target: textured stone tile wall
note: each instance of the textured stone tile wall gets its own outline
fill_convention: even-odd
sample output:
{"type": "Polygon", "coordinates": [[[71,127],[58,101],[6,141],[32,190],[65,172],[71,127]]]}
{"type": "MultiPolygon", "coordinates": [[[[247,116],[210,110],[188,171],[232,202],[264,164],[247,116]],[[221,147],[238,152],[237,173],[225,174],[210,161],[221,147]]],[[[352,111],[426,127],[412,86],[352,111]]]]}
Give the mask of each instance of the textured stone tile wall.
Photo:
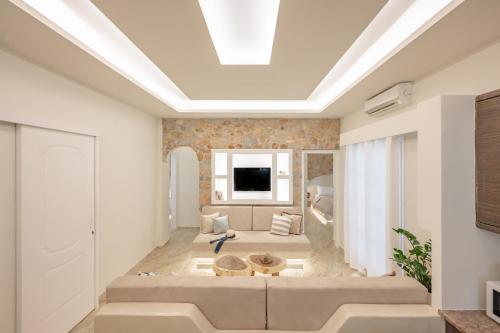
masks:
{"type": "Polygon", "coordinates": [[[333,169],[333,154],[308,154],[308,167],[307,171],[308,181],[316,177],[323,175],[332,175],[333,169]]]}
{"type": "Polygon", "coordinates": [[[305,149],[337,149],[339,142],[339,129],[340,123],[338,119],[163,119],[163,153],[164,159],[173,148],[184,146],[191,147],[196,152],[200,165],[200,206],[210,204],[211,198],[211,149],[294,149],[294,204],[298,205],[300,201],[301,181],[301,151],[305,149]]]}

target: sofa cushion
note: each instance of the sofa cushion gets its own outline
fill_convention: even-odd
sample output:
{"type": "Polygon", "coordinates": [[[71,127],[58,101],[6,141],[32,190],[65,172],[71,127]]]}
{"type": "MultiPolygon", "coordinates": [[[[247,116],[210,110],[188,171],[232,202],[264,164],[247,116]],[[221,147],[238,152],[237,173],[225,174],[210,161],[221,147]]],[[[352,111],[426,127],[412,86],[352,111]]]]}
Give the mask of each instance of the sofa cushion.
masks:
{"type": "Polygon", "coordinates": [[[302,233],[302,229],[301,231],[302,226],[303,216],[298,214],[291,214],[286,212],[282,212],[281,215],[289,217],[291,220],[290,228],[289,233],[292,234],[296,234],[298,235],[302,233]]]}
{"type": "Polygon", "coordinates": [[[282,236],[288,236],[290,232],[290,228],[292,221],[289,217],[275,214],[273,214],[272,223],[270,233],[282,236]]]}
{"type": "MultiPolygon", "coordinates": [[[[270,230],[272,222],[273,214],[280,214],[283,212],[287,212],[291,214],[301,214],[301,207],[290,206],[286,207],[264,206],[253,206],[253,217],[252,230],[259,231],[270,230]]],[[[303,228],[300,229],[303,230],[303,228]]]]}
{"type": "MultiPolygon", "coordinates": [[[[222,247],[221,254],[228,253],[240,253],[263,252],[286,253],[295,252],[305,254],[310,251],[310,242],[305,234],[297,235],[281,236],[272,234],[268,231],[236,231],[236,240],[227,240],[222,247]]],[[[209,244],[210,240],[220,238],[220,235],[206,234],[199,234],[194,240],[192,244],[193,255],[212,255],[216,244],[209,244]]],[[[297,257],[303,257],[301,254],[297,257]]]]}
{"type": "Polygon", "coordinates": [[[203,233],[212,233],[214,232],[213,227],[213,218],[215,217],[219,217],[221,213],[217,212],[216,213],[207,215],[200,215],[200,232],[203,233]]]}
{"type": "Polygon", "coordinates": [[[267,328],[273,330],[299,330],[304,331],[320,329],[342,304],[425,304],[427,300],[427,290],[415,280],[411,278],[388,277],[376,278],[344,277],[339,278],[315,277],[301,278],[283,277],[267,278],[267,328]]]}
{"type": "Polygon", "coordinates": [[[229,225],[228,220],[229,222],[228,216],[221,216],[219,217],[215,217],[211,220],[213,220],[213,233],[216,234],[222,234],[227,232],[229,228],[229,225]]]}
{"type": "Polygon", "coordinates": [[[195,304],[211,323],[215,327],[219,329],[246,330],[264,330],[266,326],[266,282],[264,277],[200,277],[188,276],[182,277],[178,276],[174,277],[166,276],[144,277],[130,275],[117,278],[107,289],[106,294],[107,303],[128,302],[182,303],[195,304]]]}
{"type": "Polygon", "coordinates": [[[202,214],[204,215],[219,212],[221,216],[227,215],[229,219],[229,228],[233,230],[241,230],[239,231],[248,230],[252,230],[252,206],[204,206],[202,209],[202,214]]]}

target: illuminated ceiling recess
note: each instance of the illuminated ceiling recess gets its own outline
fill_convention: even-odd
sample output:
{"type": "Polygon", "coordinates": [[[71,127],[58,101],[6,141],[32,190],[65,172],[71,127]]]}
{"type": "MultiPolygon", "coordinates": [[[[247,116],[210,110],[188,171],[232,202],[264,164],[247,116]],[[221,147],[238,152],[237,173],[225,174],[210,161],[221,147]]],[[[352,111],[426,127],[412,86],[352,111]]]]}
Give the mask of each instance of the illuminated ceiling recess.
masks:
{"type": "MultiPolygon", "coordinates": [[[[308,114],[321,112],[403,48],[463,2],[465,0],[389,0],[382,9],[341,58],[323,79],[306,100],[192,100],[188,97],[90,1],[44,0],[9,0],[14,4],[117,72],[176,111],[181,112],[227,113],[252,112],[257,114],[280,113],[308,114]]],[[[221,63],[269,63],[271,54],[279,2],[275,0],[199,0],[208,28],[221,63]],[[222,25],[215,26],[210,22],[214,20],[222,25]]]]}
{"type": "Polygon", "coordinates": [[[222,65],[270,65],[271,57],[280,1],[281,0],[198,0],[200,6],[219,60],[222,65]]]}

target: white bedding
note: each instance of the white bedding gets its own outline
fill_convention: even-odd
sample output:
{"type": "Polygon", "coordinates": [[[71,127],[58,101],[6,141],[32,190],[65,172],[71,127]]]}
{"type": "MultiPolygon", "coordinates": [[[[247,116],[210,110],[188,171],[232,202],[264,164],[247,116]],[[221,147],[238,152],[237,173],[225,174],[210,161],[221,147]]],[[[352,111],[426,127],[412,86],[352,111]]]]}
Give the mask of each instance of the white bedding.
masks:
{"type": "Polygon", "coordinates": [[[333,196],[323,195],[316,195],[313,200],[312,203],[312,207],[320,213],[326,218],[328,219],[332,219],[333,217],[333,196]]]}

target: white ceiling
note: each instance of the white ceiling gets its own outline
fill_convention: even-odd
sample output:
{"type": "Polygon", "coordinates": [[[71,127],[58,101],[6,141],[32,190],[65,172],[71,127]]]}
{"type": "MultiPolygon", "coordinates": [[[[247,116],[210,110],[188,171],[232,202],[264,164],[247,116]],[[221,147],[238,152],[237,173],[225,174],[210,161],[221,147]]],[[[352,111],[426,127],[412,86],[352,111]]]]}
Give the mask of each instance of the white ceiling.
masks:
{"type": "Polygon", "coordinates": [[[500,39],[500,0],[467,0],[444,18],[362,81],[323,112],[324,116],[341,116],[349,112],[361,109],[364,101],[396,83],[410,81],[416,81],[428,75],[454,63],[490,45],[500,39]]]}
{"type": "MultiPolygon", "coordinates": [[[[280,9],[272,57],[270,66],[220,66],[197,1],[189,0],[150,1],[147,6],[140,0],[93,0],[100,10],[112,21],[191,99],[305,99],[348,48],[386,2],[381,0],[329,0],[282,0],[280,9]]],[[[308,117],[336,117],[360,106],[363,100],[397,82],[415,80],[467,55],[500,37],[500,0],[468,0],[452,12],[321,113],[308,117]]],[[[158,100],[89,55],[10,3],[5,0],[0,2],[0,47],[56,72],[144,110],[167,117],[198,117],[202,116],[221,117],[249,116],[249,113],[229,114],[177,113],[158,100]]],[[[287,117],[291,115],[270,113],[259,117],[287,117]]],[[[297,113],[294,117],[305,117],[297,113]]]]}
{"type": "Polygon", "coordinates": [[[285,0],[281,1],[272,56],[270,65],[240,66],[222,66],[219,62],[197,0],[179,0],[155,1],[147,7],[139,0],[93,0],[94,4],[124,32],[189,98],[199,100],[209,99],[234,100],[291,100],[306,99],[318,84],[383,6],[387,0],[312,0],[285,0]]]}

